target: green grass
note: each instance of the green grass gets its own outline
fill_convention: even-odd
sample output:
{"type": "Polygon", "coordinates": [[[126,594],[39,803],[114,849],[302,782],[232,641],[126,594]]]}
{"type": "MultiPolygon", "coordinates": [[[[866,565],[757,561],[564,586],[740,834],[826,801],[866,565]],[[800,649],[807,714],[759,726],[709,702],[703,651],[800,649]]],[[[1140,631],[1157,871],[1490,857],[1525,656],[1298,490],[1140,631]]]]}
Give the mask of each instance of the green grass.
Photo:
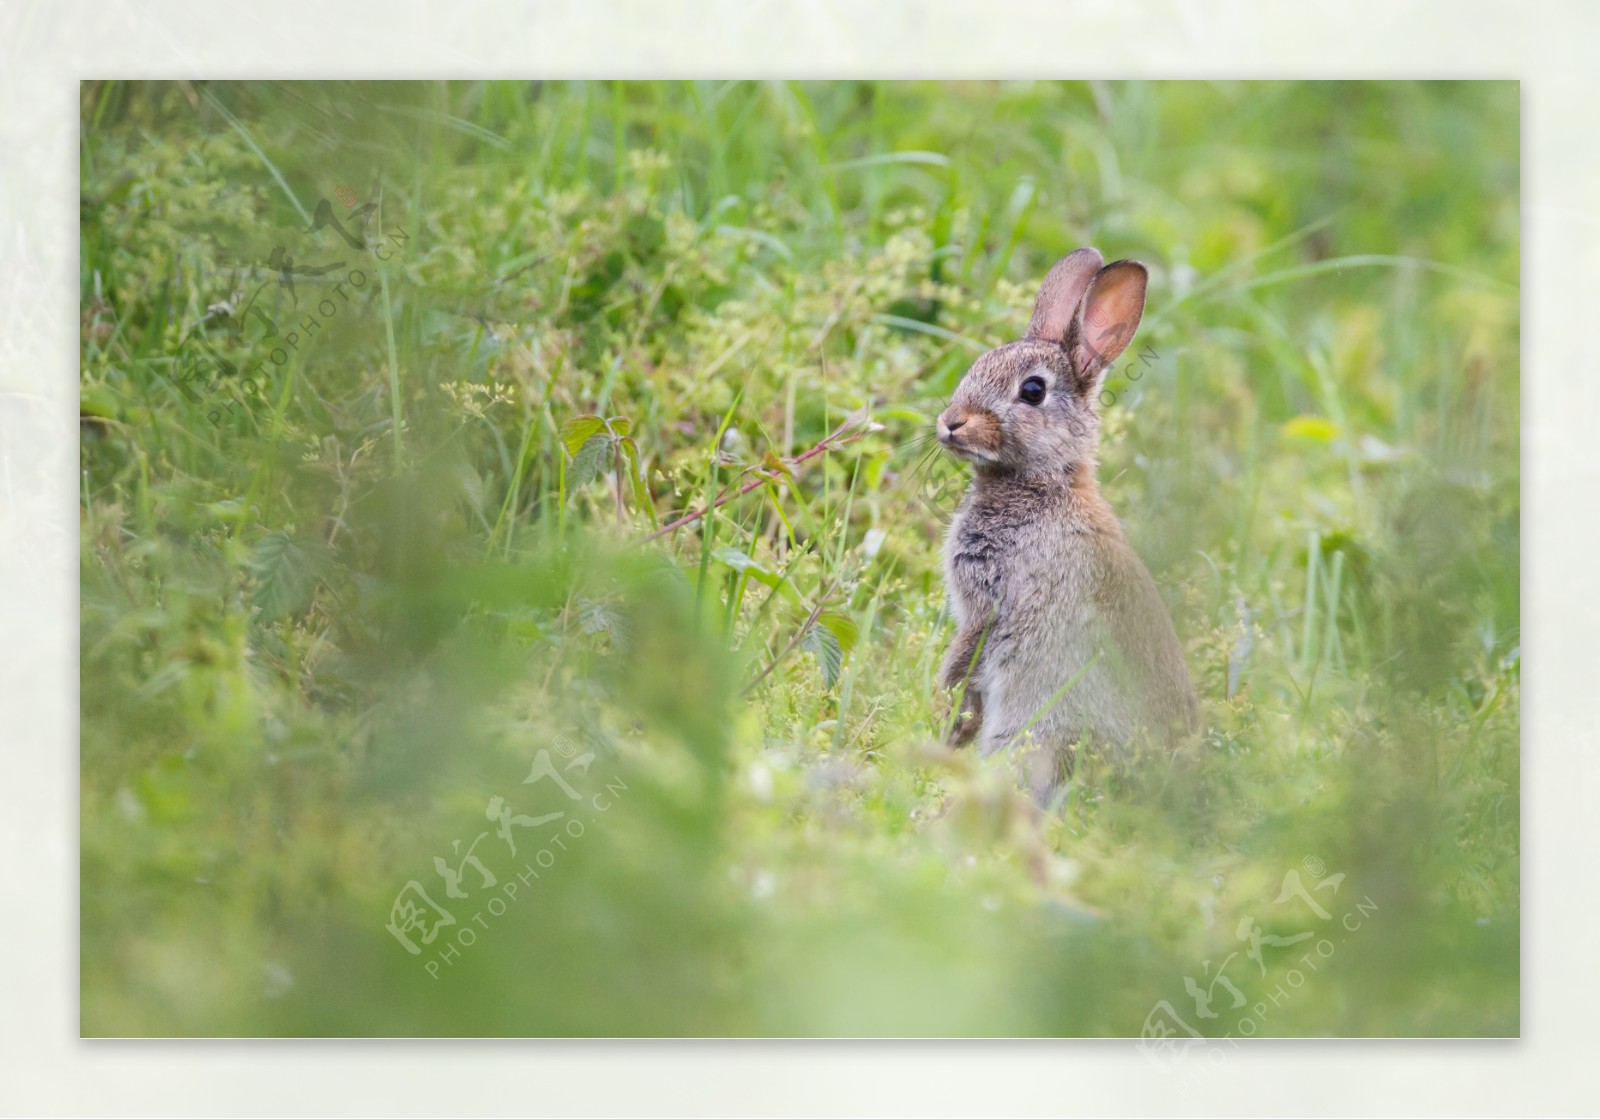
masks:
{"type": "Polygon", "coordinates": [[[82,89],[82,1029],[85,1034],[762,1035],[1137,1035],[1160,1001],[1206,1035],[1505,1035],[1519,1031],[1518,89],[1502,84],[101,84],[82,89]],[[976,353],[1021,334],[1038,280],[1060,254],[1089,243],[1153,271],[1146,324],[1108,384],[1102,484],[1171,605],[1207,719],[1204,747],[1191,765],[1081,766],[1053,812],[1037,814],[1005,775],[939,744],[948,709],[934,682],[946,640],[938,546],[962,479],[921,437],[976,353]],[[457,920],[412,956],[385,925],[412,880],[457,920]],[[265,263],[277,245],[302,269],[293,296],[265,263]],[[323,198],[357,241],[308,228],[323,198]],[[543,752],[563,779],[523,782],[543,752]],[[711,514],[659,531],[731,493],[711,514]]]}

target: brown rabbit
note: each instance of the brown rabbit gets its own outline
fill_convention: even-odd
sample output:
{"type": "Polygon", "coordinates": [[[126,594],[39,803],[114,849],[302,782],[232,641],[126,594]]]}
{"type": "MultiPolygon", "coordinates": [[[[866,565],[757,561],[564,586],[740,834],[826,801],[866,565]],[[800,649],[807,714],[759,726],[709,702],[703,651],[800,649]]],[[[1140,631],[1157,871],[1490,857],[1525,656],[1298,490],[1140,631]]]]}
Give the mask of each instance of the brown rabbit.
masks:
{"type": "Polygon", "coordinates": [[[1130,342],[1142,316],[1148,274],[1142,263],[1123,260],[1104,266],[1098,250],[1082,247],[1054,265],[1045,279],[1025,338],[985,353],[968,371],[936,425],[943,446],[975,467],[970,491],[950,528],[945,549],[947,587],[958,630],[944,663],[942,686],[962,690],[962,707],[952,734],[957,745],[976,740],[985,756],[1027,742],[1031,748],[1018,754],[1035,795],[1044,801],[1071,769],[1075,744],[1124,747],[1143,737],[1170,747],[1199,728],[1198,705],[1171,619],[1145,566],[1124,539],[1119,523],[1099,492],[1095,471],[1099,423],[1095,403],[1106,370],[1130,342]]]}

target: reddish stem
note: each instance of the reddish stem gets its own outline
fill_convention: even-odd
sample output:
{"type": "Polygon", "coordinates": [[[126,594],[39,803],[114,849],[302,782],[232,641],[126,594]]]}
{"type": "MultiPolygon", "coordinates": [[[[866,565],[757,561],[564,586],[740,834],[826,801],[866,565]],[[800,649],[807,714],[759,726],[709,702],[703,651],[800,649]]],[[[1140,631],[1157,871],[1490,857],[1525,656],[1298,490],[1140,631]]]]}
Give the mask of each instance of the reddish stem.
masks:
{"type": "MultiPolygon", "coordinates": [[[[777,477],[775,473],[751,466],[757,475],[737,490],[724,491],[708,507],[688,513],[661,527],[644,537],[642,542],[648,542],[704,517],[711,511],[777,477]]],[[[861,423],[865,413],[857,413],[849,418],[837,429],[811,448],[800,454],[782,461],[790,467],[797,467],[836,444],[840,437],[861,423]]]]}

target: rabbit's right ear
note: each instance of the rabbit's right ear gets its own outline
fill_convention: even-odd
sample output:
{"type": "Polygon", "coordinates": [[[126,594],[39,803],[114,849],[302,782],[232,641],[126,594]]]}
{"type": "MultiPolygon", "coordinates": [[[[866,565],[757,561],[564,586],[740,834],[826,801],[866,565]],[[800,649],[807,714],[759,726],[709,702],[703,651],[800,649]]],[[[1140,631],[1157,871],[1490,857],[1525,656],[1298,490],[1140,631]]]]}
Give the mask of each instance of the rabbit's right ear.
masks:
{"type": "Polygon", "coordinates": [[[1043,282],[1026,336],[1030,340],[1040,340],[1064,344],[1088,287],[1103,266],[1103,257],[1095,248],[1085,247],[1074,251],[1054,265],[1043,282]]]}
{"type": "Polygon", "coordinates": [[[1143,264],[1130,260],[1120,260],[1102,269],[1090,284],[1068,342],[1068,347],[1075,367],[1087,386],[1093,387],[1104,372],[1124,351],[1133,338],[1142,318],[1149,273],[1143,264]]]}

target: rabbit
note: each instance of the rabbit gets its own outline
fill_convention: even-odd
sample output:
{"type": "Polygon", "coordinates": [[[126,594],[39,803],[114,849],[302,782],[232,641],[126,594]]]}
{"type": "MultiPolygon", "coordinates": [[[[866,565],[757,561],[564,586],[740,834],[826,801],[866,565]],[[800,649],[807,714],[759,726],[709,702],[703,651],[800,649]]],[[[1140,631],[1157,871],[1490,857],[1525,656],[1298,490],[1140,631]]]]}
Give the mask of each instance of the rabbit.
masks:
{"type": "Polygon", "coordinates": [[[984,353],[968,370],[936,424],[937,438],[949,453],[973,465],[971,486],[948,531],[944,552],[947,592],[957,631],[944,660],[940,683],[962,695],[950,737],[955,746],[976,742],[981,756],[1012,750],[1023,779],[1042,804],[1071,772],[1077,746],[1106,747],[1123,757],[1141,740],[1175,750],[1199,731],[1199,708],[1174,626],[1152,579],[1099,491],[1096,474],[1099,421],[1095,404],[1105,372],[1131,341],[1143,313],[1148,274],[1143,264],[1125,259],[1106,265],[1097,249],[1085,247],[1056,262],[1043,282],[1025,338],[984,353]]]}

